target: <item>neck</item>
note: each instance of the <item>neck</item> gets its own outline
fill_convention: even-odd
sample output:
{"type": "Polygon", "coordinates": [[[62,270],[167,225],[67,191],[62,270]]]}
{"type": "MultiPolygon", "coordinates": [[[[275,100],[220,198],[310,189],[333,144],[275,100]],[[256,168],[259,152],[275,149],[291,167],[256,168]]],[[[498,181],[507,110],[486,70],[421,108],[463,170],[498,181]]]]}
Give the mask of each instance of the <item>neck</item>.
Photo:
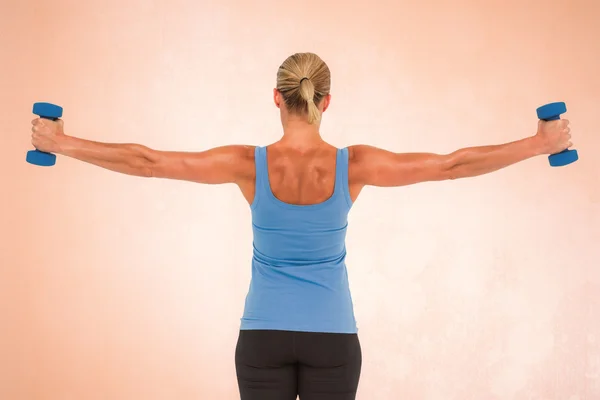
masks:
{"type": "Polygon", "coordinates": [[[306,149],[322,143],[323,140],[320,134],[320,124],[310,124],[303,120],[289,120],[284,122],[283,127],[284,134],[280,141],[282,144],[299,149],[306,149]]]}

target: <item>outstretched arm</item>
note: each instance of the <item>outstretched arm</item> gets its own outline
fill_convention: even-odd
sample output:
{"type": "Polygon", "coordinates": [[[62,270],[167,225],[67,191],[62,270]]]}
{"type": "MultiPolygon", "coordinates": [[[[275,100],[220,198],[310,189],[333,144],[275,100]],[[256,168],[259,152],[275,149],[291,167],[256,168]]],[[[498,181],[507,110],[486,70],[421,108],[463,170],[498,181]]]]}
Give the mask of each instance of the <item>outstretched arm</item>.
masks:
{"type": "Polygon", "coordinates": [[[158,151],[139,144],[124,143],[120,144],[104,143],[87,140],[65,135],[63,131],[63,120],[51,121],[36,118],[32,123],[32,143],[38,150],[59,154],[70,157],[117,172],[136,176],[165,178],[191,181],[208,184],[237,183],[248,178],[252,179],[251,175],[253,171],[253,148],[249,146],[235,145],[219,147],[200,152],[188,152],[158,151]]]}
{"type": "Polygon", "coordinates": [[[395,153],[370,146],[363,145],[353,146],[349,148],[350,163],[349,168],[349,176],[350,184],[355,190],[367,185],[385,187],[408,185],[428,181],[438,181],[471,177],[493,172],[537,155],[557,153],[571,147],[569,121],[564,119],[550,122],[539,121],[537,134],[527,138],[504,144],[464,148],[445,155],[429,153],[395,153]]]}

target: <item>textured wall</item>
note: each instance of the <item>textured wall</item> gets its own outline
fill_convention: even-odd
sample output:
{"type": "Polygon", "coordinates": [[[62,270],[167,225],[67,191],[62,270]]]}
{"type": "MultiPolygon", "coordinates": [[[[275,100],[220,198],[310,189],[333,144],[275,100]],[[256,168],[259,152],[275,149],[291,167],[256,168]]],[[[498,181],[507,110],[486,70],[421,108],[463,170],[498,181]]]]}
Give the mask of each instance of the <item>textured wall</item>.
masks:
{"type": "Polygon", "coordinates": [[[0,129],[5,143],[0,168],[0,400],[180,400],[237,398],[233,353],[250,271],[251,237],[249,208],[236,188],[133,178],[62,158],[52,170],[26,165],[32,102],[51,101],[65,106],[66,133],[100,141],[141,143],[162,150],[198,150],[229,143],[265,144],[277,139],[281,129],[271,95],[277,66],[294,51],[314,51],[323,57],[333,70],[333,101],[321,131],[336,146],[367,143],[398,151],[449,152],[463,146],[511,141],[536,132],[535,107],[549,101],[565,100],[580,161],[566,168],[551,169],[543,156],[481,178],[392,189],[365,189],[351,213],[348,240],[348,264],[364,353],[359,399],[462,400],[590,400],[600,398],[600,178],[598,112],[600,104],[600,4],[597,0],[517,1],[354,1],[350,2],[73,0],[3,0],[0,4],[0,129]]]}

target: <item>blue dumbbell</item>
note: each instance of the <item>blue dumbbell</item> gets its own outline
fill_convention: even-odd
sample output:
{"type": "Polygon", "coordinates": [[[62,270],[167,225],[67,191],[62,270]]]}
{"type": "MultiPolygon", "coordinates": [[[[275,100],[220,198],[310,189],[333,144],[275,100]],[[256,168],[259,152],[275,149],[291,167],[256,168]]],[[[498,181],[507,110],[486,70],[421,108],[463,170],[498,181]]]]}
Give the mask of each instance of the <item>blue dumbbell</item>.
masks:
{"type": "MultiPolygon", "coordinates": [[[[41,118],[48,119],[55,121],[61,117],[63,111],[62,107],[48,103],[39,102],[33,105],[33,113],[41,118]]],[[[53,166],[56,162],[56,155],[36,150],[27,151],[26,161],[33,165],[44,166],[53,166]]]]}
{"type": "MultiPolygon", "coordinates": [[[[537,115],[540,120],[549,121],[560,119],[560,115],[566,112],[566,106],[564,102],[557,102],[543,105],[537,109],[537,115]]],[[[572,163],[578,160],[578,154],[576,150],[565,149],[565,150],[559,153],[553,154],[548,157],[551,166],[554,167],[564,166],[572,163]]]]}

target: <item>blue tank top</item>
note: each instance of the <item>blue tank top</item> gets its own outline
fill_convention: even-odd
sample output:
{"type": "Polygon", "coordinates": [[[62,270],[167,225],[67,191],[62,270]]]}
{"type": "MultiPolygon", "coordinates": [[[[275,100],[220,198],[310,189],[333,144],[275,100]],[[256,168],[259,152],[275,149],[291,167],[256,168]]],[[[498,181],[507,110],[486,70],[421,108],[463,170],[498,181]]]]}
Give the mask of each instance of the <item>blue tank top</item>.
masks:
{"type": "Polygon", "coordinates": [[[295,205],[284,202],[276,198],[271,189],[268,177],[266,147],[257,147],[255,151],[256,177],[255,197],[251,206],[253,231],[252,275],[241,324],[241,330],[280,330],[329,333],[356,333],[357,329],[345,261],[346,253],[345,240],[347,225],[347,216],[352,204],[348,188],[348,152],[346,148],[337,150],[335,185],[333,195],[323,202],[311,205],[295,205]]]}

